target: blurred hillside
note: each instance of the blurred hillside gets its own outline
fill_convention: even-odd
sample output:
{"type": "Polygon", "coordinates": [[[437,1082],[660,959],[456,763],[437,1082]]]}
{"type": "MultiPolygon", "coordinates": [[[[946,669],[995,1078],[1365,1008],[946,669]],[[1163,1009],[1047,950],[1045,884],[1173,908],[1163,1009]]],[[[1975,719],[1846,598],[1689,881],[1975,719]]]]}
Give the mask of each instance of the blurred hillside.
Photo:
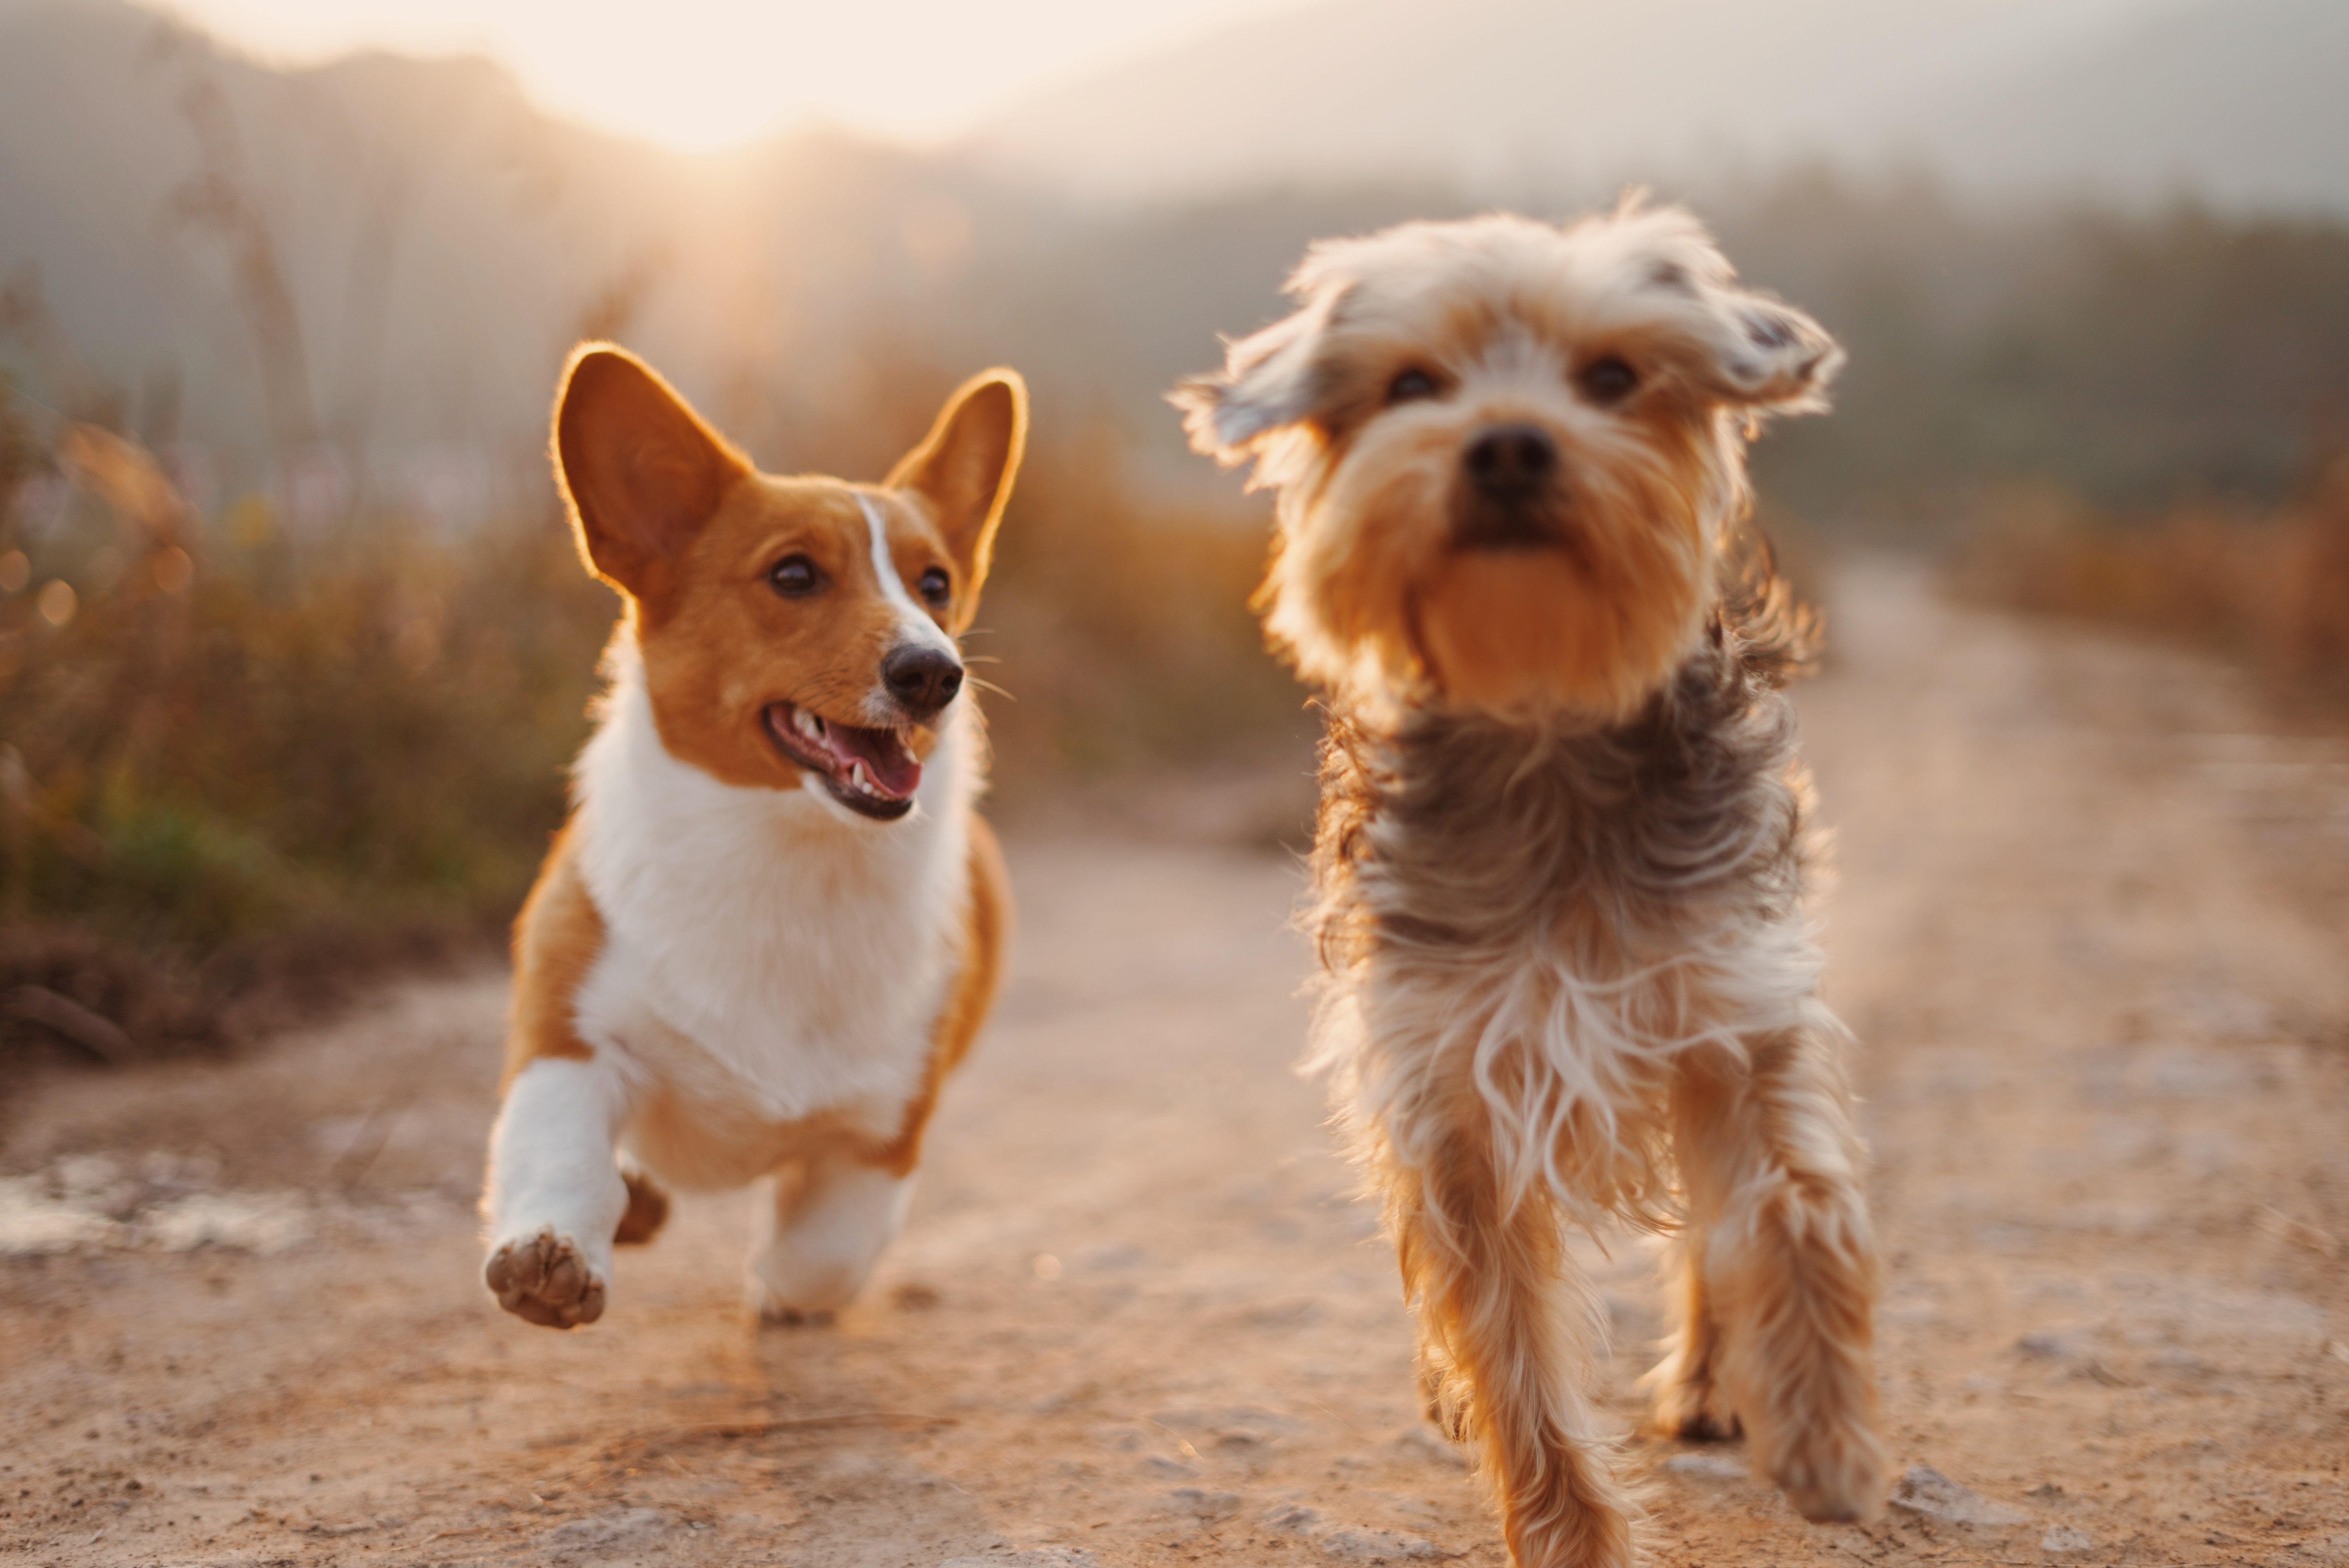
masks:
{"type": "Polygon", "coordinates": [[[1018,810],[1081,780],[1250,756],[1298,738],[1300,694],[1261,651],[1245,596],[1262,562],[1265,504],[1185,449],[1164,390],[1283,308],[1278,282],[1311,238],[1510,203],[1563,216],[1640,177],[1700,209],[1748,276],[1814,310],[1852,352],[1833,418],[1791,422],[1757,451],[1767,521],[1776,529],[1945,543],[2024,479],[2107,521],[2167,512],[2181,496],[2252,516],[2297,496],[2349,433],[2349,161],[2337,130],[2343,15],[2302,1],[1996,0],[1962,9],[1806,0],[1767,10],[1692,0],[1640,5],[1309,6],[1148,64],[1052,89],[965,147],[930,154],[818,134],[693,157],[590,132],[542,113],[492,64],[367,56],[300,69],[261,66],[125,0],[0,0],[0,1045],[97,1016],[76,1048],[217,1037],[223,1003],[286,976],[492,929],[509,915],[554,823],[612,601],[577,573],[544,468],[544,411],[564,352],[580,336],[616,336],[650,356],[766,467],[876,477],[919,435],[946,390],[984,364],[1018,365],[1035,390],[1036,432],[972,652],[988,658],[1001,801],[1018,810]],[[1897,127],[1938,125],[1963,157],[1920,160],[1897,127]]]}
{"type": "Polygon", "coordinates": [[[2332,0],[1980,0],[1935,5],[1878,0],[1470,0],[1437,7],[1400,0],[1320,0],[1063,82],[1008,112],[975,143],[987,161],[1121,202],[1195,195],[1244,186],[1406,178],[1463,185],[1485,201],[1600,201],[1628,179],[1670,184],[1711,198],[1791,163],[1819,162],[1864,177],[1919,169],[1978,197],[2085,199],[2141,210],[2189,197],[2226,211],[2348,211],[2349,10],[2332,0]]]}
{"type": "Polygon", "coordinates": [[[2315,122],[2349,106],[2328,84],[2349,69],[2349,9],[2284,0],[2150,11],[2125,0],[1899,8],[1835,0],[1763,9],[1691,0],[1635,9],[1488,4],[1486,18],[1375,1],[1274,15],[1264,38],[1216,40],[1050,94],[960,152],[931,156],[810,135],[710,158],[668,153],[580,129],[536,112],[499,69],[478,61],[357,57],[307,70],[265,69],[119,0],[4,0],[0,22],[0,365],[52,407],[120,422],[176,459],[201,506],[272,486],[326,513],[363,498],[469,521],[543,494],[537,449],[552,372],[576,336],[609,333],[647,352],[767,463],[873,472],[891,453],[856,442],[876,363],[916,357],[941,374],[1008,360],[1035,382],[1042,428],[1109,424],[1147,488],[1213,505],[1237,491],[1183,452],[1162,389],[1280,308],[1277,283],[1309,239],[1411,217],[1476,211],[1494,192],[1398,155],[1347,180],[1302,182],[1317,138],[1420,134],[1464,90],[1501,116],[1533,102],[1552,119],[1507,129],[1525,147],[1599,147],[1578,170],[1523,165],[1509,194],[1532,211],[1568,212],[1638,175],[1700,206],[1749,275],[1813,308],[1854,350],[1837,419],[1794,428],[1769,454],[1780,501],[1820,520],[1917,511],[1979,477],[2048,469],[2113,504],[2140,504],[2185,486],[2282,494],[2349,405],[2349,252],[2336,220],[2294,214],[2329,180],[2349,203],[2349,139],[2315,122]],[[2129,129],[2156,108],[2198,148],[2302,182],[2302,201],[2205,170],[2202,203],[2141,209],[2142,181],[2108,168],[2087,202],[1994,199],[1953,159],[1945,178],[1868,171],[1905,144],[1873,125],[1896,112],[1940,113],[1963,91],[1992,93],[2004,141],[1961,116],[1965,148],[2051,170],[2106,144],[2159,161],[2162,139],[2129,129]],[[1148,201],[1150,160],[1070,108],[1090,92],[1175,150],[1244,130],[1260,153],[1216,192],[1148,201]],[[1132,170],[1127,199],[1109,205],[1003,172],[1001,151],[1023,124],[1040,145],[1132,170]],[[1286,100],[1252,77],[1299,58],[1308,36],[1337,40],[1347,71],[1304,71],[1286,100]],[[2102,125],[2101,141],[2026,113],[2029,82],[2102,125]],[[1552,63],[1591,90],[1515,96],[1469,68],[1477,60],[1552,89],[1552,63]],[[1849,157],[1793,165],[1779,160],[1833,129],[1849,157]],[[1150,82],[1216,113],[1158,113],[1150,82]],[[1379,85],[1409,65],[1422,90],[1379,85]],[[1730,89],[1767,81],[1766,104],[1730,89]]]}

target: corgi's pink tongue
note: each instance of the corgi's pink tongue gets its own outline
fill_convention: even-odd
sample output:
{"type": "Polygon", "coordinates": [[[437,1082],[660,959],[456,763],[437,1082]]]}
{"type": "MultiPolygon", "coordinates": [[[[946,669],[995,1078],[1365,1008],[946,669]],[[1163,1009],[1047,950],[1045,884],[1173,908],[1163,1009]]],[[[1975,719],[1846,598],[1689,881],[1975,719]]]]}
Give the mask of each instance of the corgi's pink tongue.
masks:
{"type": "Polygon", "coordinates": [[[919,784],[923,767],[904,742],[900,731],[885,728],[864,728],[828,723],[823,735],[824,749],[838,761],[838,773],[848,781],[868,785],[873,791],[895,800],[910,796],[919,784]],[[864,778],[857,780],[854,768],[862,763],[864,778]]]}

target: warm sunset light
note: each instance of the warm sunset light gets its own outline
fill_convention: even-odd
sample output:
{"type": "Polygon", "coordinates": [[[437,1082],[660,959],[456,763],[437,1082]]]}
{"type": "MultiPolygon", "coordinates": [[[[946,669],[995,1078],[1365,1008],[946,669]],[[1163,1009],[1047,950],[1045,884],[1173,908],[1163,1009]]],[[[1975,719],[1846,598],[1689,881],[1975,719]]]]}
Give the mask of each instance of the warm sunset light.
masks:
{"type": "Polygon", "coordinates": [[[862,5],[747,4],[740,0],[674,0],[659,6],[597,0],[177,0],[174,10],[268,60],[309,61],[370,46],[421,53],[481,52],[506,63],[542,102],[558,112],[678,147],[712,150],[811,119],[895,139],[936,142],[966,128],[993,105],[1046,77],[1295,0],[1006,0],[981,5],[949,0],[876,0],[862,5]]]}

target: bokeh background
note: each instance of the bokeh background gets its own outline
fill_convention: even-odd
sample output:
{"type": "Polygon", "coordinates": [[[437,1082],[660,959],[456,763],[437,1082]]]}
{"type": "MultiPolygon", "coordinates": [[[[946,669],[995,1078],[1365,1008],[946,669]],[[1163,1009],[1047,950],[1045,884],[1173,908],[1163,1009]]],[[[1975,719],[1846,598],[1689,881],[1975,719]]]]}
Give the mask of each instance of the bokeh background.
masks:
{"type": "Polygon", "coordinates": [[[1765,525],[1803,571],[1854,550],[1930,553],[1957,593],[2204,645],[2258,671],[2278,702],[2339,712],[2349,680],[2349,10],[2335,0],[1519,0],[815,5],[436,4],[0,0],[0,1057],[101,1059],[214,1047],[333,996],[357,976],[493,943],[557,822],[613,599],[577,569],[544,467],[544,410],[563,354],[581,336],[617,337],[650,357],[766,467],[877,478],[970,370],[1009,362],[1035,389],[1036,436],[980,622],[1004,813],[1043,813],[1174,774],[1298,773],[1312,722],[1245,607],[1265,552],[1266,503],[1184,449],[1164,390],[1278,310],[1281,274],[1312,237],[1503,207],[1562,217],[1640,183],[1703,214],[1747,276],[1811,309],[1851,350],[1836,416],[1775,430],[1757,454],[1765,525]]]}

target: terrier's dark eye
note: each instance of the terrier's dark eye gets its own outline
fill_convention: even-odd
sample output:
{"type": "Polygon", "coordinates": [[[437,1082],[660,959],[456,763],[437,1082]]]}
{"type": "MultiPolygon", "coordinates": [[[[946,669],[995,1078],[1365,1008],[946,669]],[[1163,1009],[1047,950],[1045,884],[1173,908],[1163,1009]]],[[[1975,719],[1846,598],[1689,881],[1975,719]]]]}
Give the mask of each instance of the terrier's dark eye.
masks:
{"type": "Polygon", "coordinates": [[[1636,390],[1640,383],[1639,374],[1621,357],[1610,356],[1593,362],[1579,371],[1577,380],[1587,397],[1601,406],[1611,406],[1621,402],[1636,390]]]}
{"type": "Polygon", "coordinates": [[[1414,368],[1402,371],[1389,386],[1386,401],[1390,405],[1437,397],[1441,389],[1434,377],[1426,371],[1414,368]]]}
{"type": "Polygon", "coordinates": [[[778,594],[787,598],[802,597],[816,592],[823,584],[822,573],[807,556],[796,553],[784,558],[770,570],[769,578],[771,585],[778,594]]]}
{"type": "Polygon", "coordinates": [[[934,607],[942,608],[949,602],[951,594],[951,583],[949,576],[943,569],[933,566],[924,571],[917,581],[917,589],[924,601],[934,607]]]}

